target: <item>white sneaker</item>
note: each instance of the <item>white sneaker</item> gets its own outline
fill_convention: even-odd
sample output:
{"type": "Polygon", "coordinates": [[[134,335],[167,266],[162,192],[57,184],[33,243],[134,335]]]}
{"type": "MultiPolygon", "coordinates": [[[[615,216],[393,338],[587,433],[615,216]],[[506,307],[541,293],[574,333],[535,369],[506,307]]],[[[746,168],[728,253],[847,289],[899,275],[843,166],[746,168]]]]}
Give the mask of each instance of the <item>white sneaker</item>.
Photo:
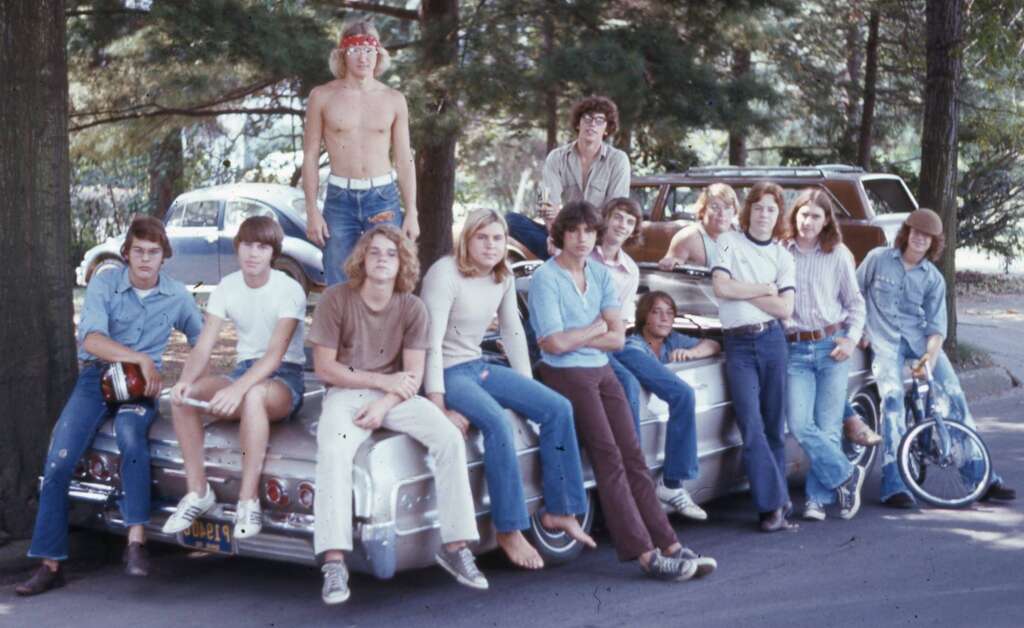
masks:
{"type": "Polygon", "coordinates": [[[349,599],[350,595],[350,590],[348,586],[349,575],[346,567],[344,563],[340,561],[330,561],[324,563],[321,568],[324,575],[324,581],[322,589],[322,599],[325,604],[332,605],[343,603],[349,599]]]}
{"type": "Polygon", "coordinates": [[[262,525],[262,517],[260,504],[258,498],[249,500],[240,500],[237,505],[236,514],[236,522],[233,531],[234,537],[238,539],[243,539],[252,537],[260,533],[262,525]]]}
{"type": "Polygon", "coordinates": [[[665,486],[662,478],[658,482],[656,489],[656,493],[659,500],[670,507],[679,514],[687,518],[701,521],[706,520],[708,516],[706,512],[695,503],[686,489],[681,487],[677,489],[670,488],[665,486]]]}
{"type": "Polygon", "coordinates": [[[179,502],[174,513],[168,518],[162,528],[164,534],[175,534],[189,528],[196,518],[212,509],[216,502],[216,497],[208,482],[205,488],[205,494],[201,497],[194,492],[187,493],[179,502]]]}
{"type": "Polygon", "coordinates": [[[803,518],[807,520],[818,521],[824,521],[826,518],[826,513],[822,504],[812,501],[806,501],[803,513],[803,518]]]}

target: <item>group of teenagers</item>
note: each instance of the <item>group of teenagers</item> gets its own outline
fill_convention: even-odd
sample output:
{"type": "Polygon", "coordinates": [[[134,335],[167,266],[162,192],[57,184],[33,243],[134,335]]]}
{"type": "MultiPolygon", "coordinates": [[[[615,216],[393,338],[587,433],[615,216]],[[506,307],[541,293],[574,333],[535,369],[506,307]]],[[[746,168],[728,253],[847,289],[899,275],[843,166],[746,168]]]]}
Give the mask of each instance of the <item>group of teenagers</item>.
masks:
{"type": "MultiPolygon", "coordinates": [[[[699,474],[694,390],[668,366],[725,352],[726,377],[761,531],[795,530],[786,478],[784,431],[786,423],[810,459],[803,517],[820,521],[835,502],[843,519],[856,515],[866,470],[851,464],[841,449],[842,436],[862,444],[883,443],[882,501],[892,507],[915,505],[896,468],[895,450],[904,429],[902,371],[905,361],[928,362],[952,403],[952,419],[973,423],[955,374],[941,347],[946,328],[944,280],[933,264],[943,245],[940,217],[924,208],[911,213],[892,246],[872,250],[858,269],[842,240],[831,199],[819,189],[803,190],[787,211],[780,186],[762,181],[748,190],[742,205],[729,185],[711,184],[697,200],[697,222],[676,233],[660,266],[686,264],[710,267],[722,325],[722,345],[673,330],[678,307],[665,292],[647,292],[638,299],[639,268],[622,247],[639,239],[643,212],[629,197],[629,159],[605,141],[618,124],[618,111],[610,99],[592,96],[575,103],[570,116],[576,139],[548,154],[537,220],[487,209],[472,210],[462,225],[452,254],[441,258],[421,277],[415,242],[419,229],[405,99],[375,79],[388,63],[372,24],[357,21],[346,27],[329,63],[336,79],[312,91],[307,115],[303,175],[310,239],[323,247],[327,284],[305,333],[306,297],[298,283],[273,267],[284,239],[280,226],[270,217],[248,217],[234,239],[240,270],[223,278],[209,298],[204,320],[187,288],[160,271],[173,250],[159,219],[135,217],[121,249],[126,267],[96,275],[88,285],[78,327],[80,375],[53,431],[29,556],[41,559],[40,567],[15,592],[31,596],[65,584],[60,562],[68,558],[68,489],[76,464],[103,423],[112,416],[121,460],[121,515],[129,539],[124,553],[125,573],[142,577],[150,572],[143,527],[150,521],[150,464],[147,432],[157,413],[161,359],[173,328],[182,332],[193,347],[170,394],[173,419],[189,489],[163,527],[165,534],[181,533],[218,503],[204,471],[203,417],[238,421],[243,460],[233,536],[244,540],[261,532],[259,485],[271,424],[294,415],[303,399],[304,344],[311,344],[315,375],[327,386],[317,430],[314,549],[321,562],[323,602],[336,605],[350,598],[345,552],[353,550],[352,476],[355,453],[377,428],[404,433],[423,444],[433,460],[440,539],[435,561],[464,586],[488,588],[469,546],[480,538],[466,464],[465,437],[470,425],[482,432],[485,475],[498,544],[513,563],[525,569],[542,569],[544,560],[521,532],[530,526],[509,409],[538,426],[543,500],[540,523],[591,547],[596,544],[576,519],[588,509],[579,451],[591,461],[606,525],[618,556],[656,579],[678,581],[708,575],[717,564],[680,543],[665,510],[696,520],[708,518],[682,485],[699,474]],[[869,340],[884,417],[881,437],[862,423],[845,403],[850,355],[869,340]],[[663,471],[652,478],[639,443],[644,388],[669,406],[663,471]],[[147,399],[111,407],[98,385],[106,363],[137,363],[145,378],[147,399]],[[522,323],[507,252],[513,236],[546,261],[531,276],[527,328],[522,323]],[[207,373],[211,355],[225,321],[234,323],[238,336],[236,368],[225,376],[207,373]],[[480,343],[496,320],[509,367],[483,360],[480,343]],[[324,143],[332,164],[322,211],[317,205],[316,164],[324,143]]],[[[986,498],[1012,500],[1016,493],[994,474],[986,498]]]]}

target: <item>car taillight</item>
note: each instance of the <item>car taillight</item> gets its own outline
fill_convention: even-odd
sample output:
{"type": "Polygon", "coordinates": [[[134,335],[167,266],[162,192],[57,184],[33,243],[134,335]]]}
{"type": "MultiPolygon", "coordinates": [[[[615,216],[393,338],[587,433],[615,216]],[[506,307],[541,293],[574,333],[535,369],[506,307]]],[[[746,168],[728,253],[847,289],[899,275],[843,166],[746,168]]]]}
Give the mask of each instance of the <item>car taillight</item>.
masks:
{"type": "Polygon", "coordinates": [[[301,506],[308,509],[312,509],[314,503],[315,491],[313,484],[306,482],[301,482],[298,486],[298,501],[301,506]]]}
{"type": "Polygon", "coordinates": [[[280,507],[286,506],[289,502],[289,500],[286,489],[282,482],[276,479],[268,479],[265,485],[265,497],[270,504],[280,507]]]}
{"type": "Polygon", "coordinates": [[[107,482],[111,479],[110,470],[110,466],[105,456],[95,453],[88,455],[87,462],[88,475],[91,479],[103,482],[107,482]]]}

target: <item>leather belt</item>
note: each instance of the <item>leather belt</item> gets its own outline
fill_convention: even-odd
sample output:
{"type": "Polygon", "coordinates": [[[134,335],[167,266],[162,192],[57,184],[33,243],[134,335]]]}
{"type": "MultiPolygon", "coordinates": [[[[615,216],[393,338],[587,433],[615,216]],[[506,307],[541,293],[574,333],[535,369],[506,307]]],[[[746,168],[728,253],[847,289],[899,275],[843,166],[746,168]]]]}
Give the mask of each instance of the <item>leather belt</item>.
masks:
{"type": "Polygon", "coordinates": [[[364,190],[387,185],[396,181],[397,177],[395,171],[391,171],[390,174],[364,179],[347,178],[332,174],[328,178],[329,183],[341,188],[356,190],[364,190]]]}
{"type": "Polygon", "coordinates": [[[818,330],[791,332],[786,334],[787,342],[796,342],[819,341],[831,336],[842,329],[841,323],[835,323],[818,330]]]}
{"type": "Polygon", "coordinates": [[[766,322],[727,328],[722,329],[723,334],[728,336],[749,335],[759,334],[769,330],[777,324],[778,320],[774,320],[766,322]]]}

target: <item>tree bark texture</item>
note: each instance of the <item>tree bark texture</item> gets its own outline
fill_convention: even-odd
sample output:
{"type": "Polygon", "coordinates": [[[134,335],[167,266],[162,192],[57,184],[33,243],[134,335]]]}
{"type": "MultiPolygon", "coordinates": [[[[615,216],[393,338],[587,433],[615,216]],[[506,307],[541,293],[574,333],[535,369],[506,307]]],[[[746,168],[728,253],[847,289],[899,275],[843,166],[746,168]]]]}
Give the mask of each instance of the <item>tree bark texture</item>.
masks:
{"type": "Polygon", "coordinates": [[[419,72],[436,75],[428,82],[429,97],[427,111],[419,113],[428,117],[420,121],[423,131],[416,149],[417,191],[421,234],[419,244],[419,255],[424,272],[436,259],[452,251],[452,227],[456,164],[455,151],[460,131],[457,95],[452,93],[451,82],[443,78],[457,62],[459,9],[458,0],[424,0],[421,4],[421,29],[423,33],[422,51],[419,66],[419,72]]]}
{"type": "Polygon", "coordinates": [[[0,333],[0,427],[0,537],[24,537],[30,534],[36,508],[36,478],[41,471],[51,429],[76,377],[75,346],[73,330],[71,238],[69,196],[68,99],[64,0],[0,0],[0,150],[0,233],[4,234],[0,255],[0,333]]]}
{"type": "Polygon", "coordinates": [[[856,152],[860,119],[858,112],[861,106],[862,90],[860,85],[862,66],[864,59],[863,47],[861,41],[862,34],[861,25],[862,12],[858,8],[851,6],[848,11],[846,33],[846,48],[845,105],[844,109],[845,117],[845,126],[838,150],[840,159],[844,161],[853,159],[856,152]]]}
{"type": "MultiPolygon", "coordinates": [[[[728,139],[729,165],[746,166],[748,157],[746,129],[730,129],[728,139]]],[[[734,50],[731,70],[733,78],[738,80],[749,74],[751,67],[751,52],[748,48],[739,47],[734,50]]]]}
{"type": "MultiPolygon", "coordinates": [[[[549,153],[558,146],[558,103],[557,99],[558,93],[558,85],[548,80],[544,89],[545,105],[545,123],[547,152],[549,153]]],[[[554,52],[554,23],[550,13],[545,13],[543,17],[543,48],[546,59],[552,59],[554,52]]]]}
{"type": "Polygon", "coordinates": [[[158,218],[162,219],[174,198],[183,191],[184,165],[183,148],[180,127],[175,126],[167,131],[163,137],[153,145],[150,151],[149,171],[150,199],[150,213],[158,218]]]}
{"type": "Polygon", "coordinates": [[[956,203],[959,113],[958,95],[962,66],[964,0],[928,0],[926,10],[926,78],[924,98],[924,116],[921,145],[922,151],[919,198],[921,205],[935,210],[943,220],[946,244],[941,264],[947,287],[948,333],[945,346],[949,355],[955,355],[957,341],[956,326],[955,257],[957,229],[957,208],[956,203]]]}
{"type": "Polygon", "coordinates": [[[858,145],[858,164],[866,170],[871,170],[871,154],[872,150],[874,118],[877,92],[878,58],[880,11],[876,8],[871,10],[869,18],[864,85],[863,106],[858,145]]]}

